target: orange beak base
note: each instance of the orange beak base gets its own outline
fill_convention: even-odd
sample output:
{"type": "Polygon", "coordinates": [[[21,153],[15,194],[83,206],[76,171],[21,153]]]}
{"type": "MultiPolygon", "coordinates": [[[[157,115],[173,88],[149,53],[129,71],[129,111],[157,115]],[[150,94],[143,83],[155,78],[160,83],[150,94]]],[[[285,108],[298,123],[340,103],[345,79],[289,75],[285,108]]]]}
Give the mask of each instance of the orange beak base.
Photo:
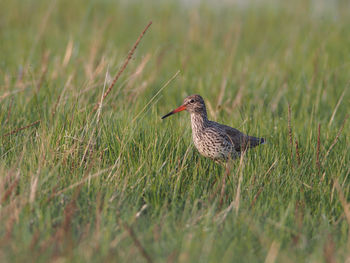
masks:
{"type": "Polygon", "coordinates": [[[169,113],[163,116],[161,119],[164,119],[169,116],[176,113],[180,112],[184,110],[186,110],[186,106],[184,105],[181,106],[169,113]]]}

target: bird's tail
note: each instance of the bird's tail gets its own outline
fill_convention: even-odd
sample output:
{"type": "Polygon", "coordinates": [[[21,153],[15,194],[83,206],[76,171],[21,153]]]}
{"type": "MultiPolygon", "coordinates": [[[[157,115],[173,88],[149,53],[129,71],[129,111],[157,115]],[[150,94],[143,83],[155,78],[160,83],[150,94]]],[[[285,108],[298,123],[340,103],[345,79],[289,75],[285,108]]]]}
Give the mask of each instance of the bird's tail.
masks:
{"type": "Polygon", "coordinates": [[[266,142],[267,141],[263,138],[259,138],[251,136],[248,136],[248,146],[251,148],[255,147],[261,144],[265,144],[266,142]]]}

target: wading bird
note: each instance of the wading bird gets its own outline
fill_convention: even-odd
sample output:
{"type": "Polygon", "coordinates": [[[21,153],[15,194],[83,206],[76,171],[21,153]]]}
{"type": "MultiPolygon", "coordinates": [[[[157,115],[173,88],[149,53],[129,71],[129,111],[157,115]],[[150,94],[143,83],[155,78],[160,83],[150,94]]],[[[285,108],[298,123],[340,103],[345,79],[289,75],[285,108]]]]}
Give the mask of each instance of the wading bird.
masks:
{"type": "Polygon", "coordinates": [[[192,95],[185,98],[183,105],[163,116],[162,119],[181,111],[185,110],[189,112],[191,117],[192,132],[193,142],[199,153],[206,157],[207,157],[219,162],[237,158],[241,153],[249,148],[252,148],[265,142],[265,139],[246,135],[234,128],[208,120],[206,108],[203,98],[199,95],[192,95]]]}

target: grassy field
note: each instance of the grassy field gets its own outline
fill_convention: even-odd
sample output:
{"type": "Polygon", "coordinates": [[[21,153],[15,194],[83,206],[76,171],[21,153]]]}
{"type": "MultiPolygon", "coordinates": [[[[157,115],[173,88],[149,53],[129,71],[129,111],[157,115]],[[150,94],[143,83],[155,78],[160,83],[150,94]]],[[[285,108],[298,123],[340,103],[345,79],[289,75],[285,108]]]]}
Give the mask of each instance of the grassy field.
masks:
{"type": "Polygon", "coordinates": [[[346,119],[349,109],[350,6],[347,1],[327,2],[330,6],[321,7],[314,1],[282,1],[260,1],[250,4],[233,4],[228,1],[214,5],[209,2],[185,4],[174,1],[85,1],[4,0],[0,4],[0,262],[345,262],[350,262],[350,178],[349,123],[346,119]],[[227,169],[199,155],[192,143],[189,115],[185,112],[162,121],[160,117],[181,104],[184,97],[194,93],[201,94],[207,103],[209,118],[234,127],[250,135],[266,137],[268,143],[248,152],[244,158],[233,163],[227,169]],[[92,110],[124,62],[130,49],[149,21],[154,22],[142,39],[131,61],[97,111],[92,110]]]}

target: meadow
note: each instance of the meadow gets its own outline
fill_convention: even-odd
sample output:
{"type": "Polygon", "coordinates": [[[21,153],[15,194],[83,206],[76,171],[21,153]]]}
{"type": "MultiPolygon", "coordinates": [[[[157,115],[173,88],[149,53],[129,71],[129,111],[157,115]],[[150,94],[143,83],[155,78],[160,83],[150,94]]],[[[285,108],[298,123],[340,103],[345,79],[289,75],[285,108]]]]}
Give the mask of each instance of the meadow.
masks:
{"type": "Polygon", "coordinates": [[[76,0],[38,1],[4,0],[0,4],[0,262],[270,262],[350,262],[350,199],[349,102],[350,4],[346,1],[252,1],[245,5],[242,1],[202,1],[140,1],[76,0]],[[199,155],[192,143],[189,113],[183,112],[163,120],[162,116],[181,104],[184,98],[191,94],[200,94],[206,102],[210,119],[236,128],[247,134],[266,138],[267,143],[247,152],[244,156],[225,167],[199,155]],[[140,34],[151,20],[151,25],[141,40],[130,61],[107,96],[103,98],[140,34]]]}

